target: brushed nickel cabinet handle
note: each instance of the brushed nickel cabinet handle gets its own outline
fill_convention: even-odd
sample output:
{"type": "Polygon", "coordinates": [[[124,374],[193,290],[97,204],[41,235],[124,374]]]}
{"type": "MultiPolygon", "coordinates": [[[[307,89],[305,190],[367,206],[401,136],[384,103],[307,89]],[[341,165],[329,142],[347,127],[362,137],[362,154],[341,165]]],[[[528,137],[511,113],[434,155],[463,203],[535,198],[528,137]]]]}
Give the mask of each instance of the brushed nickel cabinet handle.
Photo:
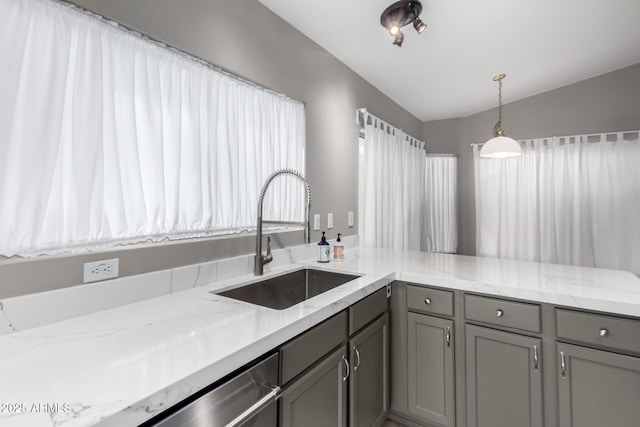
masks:
{"type": "Polygon", "coordinates": [[[424,301],[426,305],[430,305],[432,302],[433,301],[429,298],[426,298],[424,301]]]}
{"type": "Polygon", "coordinates": [[[346,358],[343,355],[342,359],[344,363],[346,368],[346,372],[345,377],[344,375],[342,379],[344,383],[350,376],[350,369],[349,364],[346,358]]]}
{"type": "Polygon", "coordinates": [[[445,337],[446,345],[448,347],[452,346],[451,345],[451,329],[448,325],[445,337]]]}
{"type": "Polygon", "coordinates": [[[358,350],[356,346],[354,346],[353,349],[356,355],[356,362],[357,362],[355,366],[354,367],[354,373],[359,368],[360,364],[360,355],[358,350]]]}
{"type": "Polygon", "coordinates": [[[533,349],[534,355],[533,354],[534,365],[534,369],[535,371],[539,371],[539,358],[538,349],[537,345],[533,345],[533,349]]]}
{"type": "Polygon", "coordinates": [[[599,336],[601,337],[605,337],[609,336],[609,332],[608,329],[604,328],[601,328],[599,331],[599,336]]]}
{"type": "Polygon", "coordinates": [[[565,379],[567,377],[566,372],[566,366],[565,353],[561,351],[560,354],[561,359],[560,362],[561,374],[561,378],[565,379]]]}
{"type": "Polygon", "coordinates": [[[496,310],[496,317],[500,318],[503,317],[504,313],[505,312],[501,309],[497,309],[499,310],[496,310]]]}

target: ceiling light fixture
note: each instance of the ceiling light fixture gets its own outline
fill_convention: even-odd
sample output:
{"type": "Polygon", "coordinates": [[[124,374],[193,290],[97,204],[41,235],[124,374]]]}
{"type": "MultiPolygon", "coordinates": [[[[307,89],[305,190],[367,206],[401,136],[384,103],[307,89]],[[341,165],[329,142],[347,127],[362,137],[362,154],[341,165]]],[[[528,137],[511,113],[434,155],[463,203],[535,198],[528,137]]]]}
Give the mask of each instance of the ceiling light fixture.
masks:
{"type": "Polygon", "coordinates": [[[394,38],[393,44],[401,47],[404,40],[404,34],[399,29],[404,26],[413,23],[413,27],[419,35],[426,29],[426,24],[418,17],[422,10],[422,5],[420,1],[412,1],[402,0],[394,3],[385,9],[381,15],[380,19],[381,25],[385,27],[394,38]]]}
{"type": "Polygon", "coordinates": [[[487,158],[504,158],[522,155],[522,150],[520,144],[512,138],[506,136],[502,128],[502,81],[506,76],[505,74],[501,74],[493,77],[493,81],[497,81],[499,85],[499,118],[494,127],[494,137],[492,138],[483,145],[480,151],[480,157],[487,158]]]}

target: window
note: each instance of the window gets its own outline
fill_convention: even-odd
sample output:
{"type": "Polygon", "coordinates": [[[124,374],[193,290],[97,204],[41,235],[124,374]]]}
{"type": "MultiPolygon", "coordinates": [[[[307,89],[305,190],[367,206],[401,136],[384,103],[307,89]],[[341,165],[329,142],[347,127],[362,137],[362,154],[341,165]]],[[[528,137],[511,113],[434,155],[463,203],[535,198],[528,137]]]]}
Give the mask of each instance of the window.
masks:
{"type": "MultiPolygon", "coordinates": [[[[277,169],[291,168],[304,173],[305,147],[304,105],[234,77],[188,55],[148,39],[73,6],[44,0],[18,0],[5,3],[0,31],[0,76],[0,193],[0,254],[27,256],[83,251],[127,243],[238,233],[254,229],[258,195],[266,178],[277,169]]],[[[265,203],[265,218],[302,221],[304,193],[294,178],[283,177],[272,184],[265,203]]]]}

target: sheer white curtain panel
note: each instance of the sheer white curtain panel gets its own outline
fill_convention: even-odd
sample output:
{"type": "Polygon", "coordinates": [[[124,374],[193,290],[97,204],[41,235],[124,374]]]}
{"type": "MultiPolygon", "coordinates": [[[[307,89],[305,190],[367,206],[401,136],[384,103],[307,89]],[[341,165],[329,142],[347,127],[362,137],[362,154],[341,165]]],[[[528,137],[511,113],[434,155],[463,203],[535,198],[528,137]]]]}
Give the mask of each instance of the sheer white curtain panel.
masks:
{"type": "Polygon", "coordinates": [[[424,178],[424,143],[417,141],[401,131],[366,113],[364,119],[365,133],[361,175],[360,196],[360,234],[364,245],[368,246],[407,250],[420,250],[422,237],[424,206],[423,184],[424,178]]]}
{"type": "MultiPolygon", "coordinates": [[[[278,168],[292,168],[304,173],[305,143],[304,106],[300,103],[246,83],[171,48],[162,45],[74,7],[47,0],[0,0],[0,134],[0,254],[28,256],[82,251],[123,243],[235,233],[255,228],[257,197],[264,180],[278,168]]],[[[265,203],[265,218],[301,221],[303,214],[303,191],[296,179],[284,177],[275,180],[265,203]]]]}
{"type": "Polygon", "coordinates": [[[427,155],[425,159],[424,189],[425,211],[424,237],[422,250],[430,252],[457,253],[458,238],[457,225],[457,157],[448,155],[427,155]]]}
{"type": "Polygon", "coordinates": [[[637,214],[640,210],[640,145],[637,132],[618,133],[541,139],[523,141],[523,156],[499,160],[488,160],[479,158],[479,146],[474,146],[474,156],[476,197],[477,255],[627,270],[640,274],[640,224],[637,214]]]}

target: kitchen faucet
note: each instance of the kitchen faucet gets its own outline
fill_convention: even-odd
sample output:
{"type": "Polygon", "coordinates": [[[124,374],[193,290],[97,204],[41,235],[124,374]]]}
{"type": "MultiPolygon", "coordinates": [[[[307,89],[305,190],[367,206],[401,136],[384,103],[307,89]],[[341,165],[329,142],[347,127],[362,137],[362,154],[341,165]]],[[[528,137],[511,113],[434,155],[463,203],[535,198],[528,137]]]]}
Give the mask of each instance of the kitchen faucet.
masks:
{"type": "Polygon", "coordinates": [[[311,197],[311,189],[305,177],[299,172],[292,169],[282,169],[275,172],[269,176],[264,185],[259,196],[257,212],[256,251],[254,258],[254,275],[258,276],[263,275],[264,265],[272,261],[273,257],[271,253],[270,242],[270,237],[267,237],[267,250],[265,255],[262,254],[262,227],[263,223],[284,225],[301,225],[305,227],[305,243],[310,243],[310,236],[309,217],[311,197]],[[285,174],[293,176],[297,178],[304,184],[306,192],[306,201],[305,222],[300,222],[263,220],[262,218],[264,197],[268,187],[274,178],[280,175],[285,175],[285,174]]]}

